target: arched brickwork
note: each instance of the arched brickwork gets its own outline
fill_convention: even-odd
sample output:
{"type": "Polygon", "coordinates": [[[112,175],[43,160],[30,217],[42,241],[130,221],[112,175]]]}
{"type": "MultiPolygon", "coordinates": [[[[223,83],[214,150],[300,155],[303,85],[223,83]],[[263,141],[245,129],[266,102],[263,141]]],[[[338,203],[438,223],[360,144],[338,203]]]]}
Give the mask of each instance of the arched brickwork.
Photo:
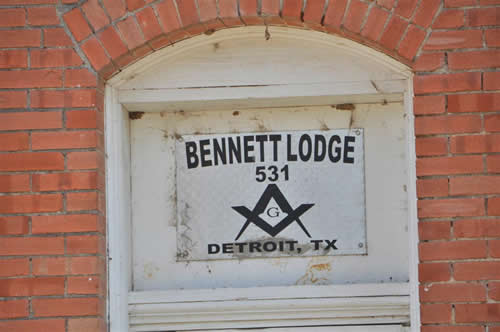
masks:
{"type": "Polygon", "coordinates": [[[103,95],[104,81],[131,63],[163,47],[201,33],[210,34],[219,29],[248,25],[282,25],[340,35],[377,49],[415,69],[414,99],[419,207],[421,304],[422,332],[500,332],[500,44],[500,0],[307,0],[246,0],[0,0],[0,193],[0,331],[105,331],[106,281],[103,95]]]}

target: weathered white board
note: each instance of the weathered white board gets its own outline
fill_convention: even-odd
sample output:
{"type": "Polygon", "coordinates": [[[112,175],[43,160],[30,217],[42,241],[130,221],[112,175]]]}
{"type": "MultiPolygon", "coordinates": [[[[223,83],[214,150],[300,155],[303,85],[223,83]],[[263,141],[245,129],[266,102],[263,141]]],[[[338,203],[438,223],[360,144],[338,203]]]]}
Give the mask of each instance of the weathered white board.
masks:
{"type": "MultiPolygon", "coordinates": [[[[303,285],[308,284],[349,284],[391,282],[406,282],[408,278],[406,167],[406,138],[404,113],[400,103],[378,104],[356,104],[353,110],[340,110],[330,106],[217,111],[146,113],[141,119],[131,120],[132,237],[133,247],[133,290],[153,290],[303,285]],[[357,255],[282,257],[269,257],[254,259],[228,259],[201,261],[178,261],[177,254],[176,142],[178,138],[185,135],[225,135],[229,133],[281,132],[318,130],[323,131],[350,128],[363,128],[364,147],[366,207],[366,245],[367,255],[357,255]]],[[[228,231],[228,236],[234,240],[244,221],[242,216],[236,231],[228,231]]],[[[307,227],[308,220],[305,213],[302,220],[307,227]]],[[[294,207],[303,203],[298,201],[290,204],[294,207]]],[[[285,197],[289,200],[289,193],[283,190],[285,197]]],[[[236,202],[241,205],[246,202],[236,202]]]]}
{"type": "Polygon", "coordinates": [[[241,259],[263,257],[352,255],[366,254],[363,129],[339,129],[333,130],[271,132],[207,135],[182,135],[176,142],[177,212],[177,257],[179,261],[225,259],[241,259]]]}

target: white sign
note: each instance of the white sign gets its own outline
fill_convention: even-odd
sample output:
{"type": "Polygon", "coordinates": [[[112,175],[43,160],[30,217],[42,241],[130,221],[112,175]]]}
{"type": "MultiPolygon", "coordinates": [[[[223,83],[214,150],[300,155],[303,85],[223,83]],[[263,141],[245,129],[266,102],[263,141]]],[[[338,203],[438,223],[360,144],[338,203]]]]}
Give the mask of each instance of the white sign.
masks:
{"type": "Polygon", "coordinates": [[[238,259],[264,257],[343,255],[362,255],[367,253],[366,242],[364,169],[363,129],[341,129],[324,131],[302,131],[201,135],[184,135],[176,142],[177,212],[177,259],[181,261],[193,260],[238,259]]]}

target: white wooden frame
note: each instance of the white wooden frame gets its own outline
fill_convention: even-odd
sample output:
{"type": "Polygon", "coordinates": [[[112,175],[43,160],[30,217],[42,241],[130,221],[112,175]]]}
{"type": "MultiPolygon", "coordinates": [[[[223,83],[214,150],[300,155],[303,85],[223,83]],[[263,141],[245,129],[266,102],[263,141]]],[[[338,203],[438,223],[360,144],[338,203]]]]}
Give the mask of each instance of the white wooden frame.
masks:
{"type": "MultiPolygon", "coordinates": [[[[412,332],[419,331],[420,324],[418,290],[418,238],[416,204],[415,145],[414,132],[412,74],[408,68],[387,56],[357,43],[322,33],[283,28],[272,28],[272,34],[286,36],[292,39],[303,39],[346,49],[357,55],[376,60],[379,64],[404,76],[405,80],[390,81],[338,85],[321,84],[309,90],[296,86],[292,87],[284,85],[241,88],[228,99],[227,92],[232,87],[225,87],[226,92],[220,93],[221,89],[205,88],[187,90],[182,94],[168,92],[128,91],[120,92],[120,86],[141,72],[170,57],[185,52],[202,43],[206,43],[208,36],[199,36],[163,49],[134,64],[108,81],[106,88],[106,116],[107,232],[109,258],[108,263],[108,317],[111,332],[129,330],[129,315],[134,330],[150,330],[145,325],[154,324],[163,329],[188,329],[196,327],[203,321],[206,327],[225,328],[257,326],[256,321],[251,318],[252,306],[256,303],[272,307],[275,313],[266,326],[284,326],[279,321],[280,316],[301,318],[296,308],[318,313],[316,318],[326,324],[333,324],[355,322],[377,323],[406,322],[410,316],[412,332]],[[131,288],[130,263],[131,254],[130,225],[130,181],[129,177],[130,155],[128,111],[153,111],[175,109],[199,109],[203,106],[226,108],[246,108],[250,105],[297,106],[298,99],[305,104],[334,104],[352,102],[377,102],[399,100],[403,94],[407,121],[408,147],[408,212],[410,263],[410,284],[378,285],[323,286],[307,290],[313,294],[308,299],[302,295],[305,288],[298,287],[275,287],[263,289],[226,289],[222,291],[178,291],[129,293],[131,288]],[[218,310],[227,313],[227,308],[237,303],[240,311],[229,313],[227,319],[215,324],[209,319],[217,310],[207,316],[206,308],[210,301],[222,297],[224,304],[218,310]],[[386,316],[391,309],[395,315],[392,321],[386,316]],[[322,307],[312,305],[317,299],[322,303],[322,307]],[[166,313],[174,308],[174,319],[166,313]],[[242,294],[253,294],[254,298],[247,296],[242,300],[242,294]],[[187,301],[195,295],[198,301],[187,301]],[[290,301],[293,297],[294,306],[291,311],[290,301]],[[187,318],[186,312],[195,312],[187,318]],[[239,324],[231,323],[237,317],[239,324]],[[316,299],[314,293],[321,290],[316,299]],[[363,319],[367,315],[373,319],[363,319]],[[332,90],[338,93],[327,94],[332,90]]],[[[262,27],[247,27],[220,31],[211,36],[210,42],[233,38],[245,38],[252,34],[262,33],[262,27]]]]}

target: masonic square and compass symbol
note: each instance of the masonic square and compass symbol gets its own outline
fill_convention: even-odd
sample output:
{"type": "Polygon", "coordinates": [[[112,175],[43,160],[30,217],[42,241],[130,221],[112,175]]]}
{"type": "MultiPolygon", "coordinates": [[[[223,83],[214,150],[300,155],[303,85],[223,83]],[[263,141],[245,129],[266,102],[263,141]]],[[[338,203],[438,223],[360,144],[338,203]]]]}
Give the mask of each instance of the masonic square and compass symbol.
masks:
{"type": "Polygon", "coordinates": [[[269,184],[266,188],[253,210],[251,210],[244,206],[233,206],[232,208],[247,219],[237,236],[235,241],[239,239],[250,223],[253,223],[271,236],[274,237],[295,221],[309,238],[311,237],[309,233],[299,218],[303,214],[312,207],[315,205],[313,204],[303,204],[295,209],[292,208],[287,200],[276,184],[269,184]],[[264,212],[272,198],[274,199],[282,211],[287,214],[279,223],[273,226],[261,218],[259,215],[264,212]]]}

